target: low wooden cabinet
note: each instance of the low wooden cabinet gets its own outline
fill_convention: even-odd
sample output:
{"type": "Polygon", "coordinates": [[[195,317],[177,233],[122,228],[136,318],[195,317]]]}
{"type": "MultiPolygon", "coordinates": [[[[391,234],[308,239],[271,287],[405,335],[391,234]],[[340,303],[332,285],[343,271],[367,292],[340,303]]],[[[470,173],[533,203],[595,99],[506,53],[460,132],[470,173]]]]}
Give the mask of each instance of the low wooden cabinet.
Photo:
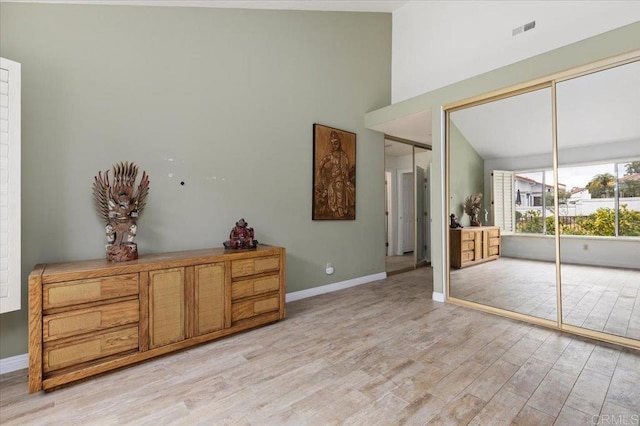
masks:
{"type": "Polygon", "coordinates": [[[42,265],[37,265],[29,276],[29,392],[56,387],[244,330],[276,321],[285,317],[285,282],[286,254],[284,248],[261,245],[255,250],[230,252],[222,249],[209,249],[141,256],[136,261],[117,263],[98,260],[42,265]]]}
{"type": "Polygon", "coordinates": [[[500,228],[495,226],[485,226],[483,227],[473,227],[450,229],[449,235],[450,237],[449,245],[450,249],[450,266],[458,269],[499,258],[501,250],[500,228]]]}

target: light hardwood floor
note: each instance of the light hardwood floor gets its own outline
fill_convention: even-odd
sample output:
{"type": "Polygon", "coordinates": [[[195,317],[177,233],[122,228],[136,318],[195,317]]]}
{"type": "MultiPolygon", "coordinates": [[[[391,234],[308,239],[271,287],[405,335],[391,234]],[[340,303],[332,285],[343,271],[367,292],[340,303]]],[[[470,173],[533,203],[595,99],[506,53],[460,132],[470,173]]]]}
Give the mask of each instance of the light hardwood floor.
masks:
{"type": "Polygon", "coordinates": [[[398,271],[406,270],[415,267],[414,253],[409,253],[403,255],[385,256],[386,272],[391,273],[398,271]]]}
{"type": "Polygon", "coordinates": [[[290,303],[285,321],[201,346],[48,393],[27,394],[27,380],[25,370],[0,377],[0,421],[1,425],[45,424],[147,424],[322,425],[471,424],[592,425],[610,415],[636,425],[640,408],[640,353],[595,342],[457,306],[431,301],[431,268],[421,268],[385,280],[290,303]]]}
{"type": "MultiPolygon", "coordinates": [[[[640,270],[623,269],[563,264],[561,268],[563,311],[563,319],[565,323],[589,329],[640,340],[640,270]]],[[[497,260],[459,270],[451,269],[451,296],[462,299],[555,321],[557,319],[555,275],[555,263],[525,260],[503,257],[497,260]]]]}

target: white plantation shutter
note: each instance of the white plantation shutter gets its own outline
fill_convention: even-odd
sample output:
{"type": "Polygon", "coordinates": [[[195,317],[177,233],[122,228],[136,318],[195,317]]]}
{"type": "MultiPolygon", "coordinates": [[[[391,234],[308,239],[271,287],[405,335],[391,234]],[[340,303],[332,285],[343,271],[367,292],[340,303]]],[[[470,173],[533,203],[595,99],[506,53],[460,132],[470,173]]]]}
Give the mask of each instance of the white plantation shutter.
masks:
{"type": "Polygon", "coordinates": [[[514,173],[510,171],[493,170],[492,175],[492,202],[494,222],[494,226],[499,226],[501,230],[501,234],[506,234],[513,233],[515,229],[515,210],[514,187],[514,173]]]}
{"type": "Polygon", "coordinates": [[[20,160],[21,125],[20,116],[21,103],[20,98],[21,74],[20,64],[0,57],[0,313],[19,310],[21,306],[20,235],[20,160]]]}

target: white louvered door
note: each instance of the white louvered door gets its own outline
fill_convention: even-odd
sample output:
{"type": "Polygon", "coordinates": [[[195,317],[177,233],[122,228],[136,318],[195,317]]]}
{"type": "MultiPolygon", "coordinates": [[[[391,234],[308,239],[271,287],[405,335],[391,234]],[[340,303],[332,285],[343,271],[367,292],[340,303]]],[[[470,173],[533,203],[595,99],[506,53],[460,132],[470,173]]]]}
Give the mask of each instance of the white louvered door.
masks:
{"type": "Polygon", "coordinates": [[[21,306],[20,237],[20,191],[21,107],[21,68],[19,63],[2,58],[0,58],[0,313],[19,310],[21,306]]]}
{"type": "Polygon", "coordinates": [[[492,175],[492,202],[494,222],[494,226],[499,226],[503,235],[515,232],[515,210],[514,187],[514,173],[510,171],[493,170],[492,175]]]}

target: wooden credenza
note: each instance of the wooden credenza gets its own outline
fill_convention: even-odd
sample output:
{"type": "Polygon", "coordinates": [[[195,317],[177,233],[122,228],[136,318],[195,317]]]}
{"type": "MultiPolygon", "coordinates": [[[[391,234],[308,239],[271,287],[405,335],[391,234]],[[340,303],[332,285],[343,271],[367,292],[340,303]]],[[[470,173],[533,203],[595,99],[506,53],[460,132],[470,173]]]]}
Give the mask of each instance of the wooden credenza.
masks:
{"type": "Polygon", "coordinates": [[[449,230],[450,240],[450,264],[452,268],[461,268],[492,260],[499,258],[501,251],[501,247],[500,228],[495,226],[485,226],[481,227],[472,227],[452,229],[449,230]]]}
{"type": "Polygon", "coordinates": [[[229,252],[222,249],[209,249],[140,256],[138,260],[119,263],[96,260],[41,265],[37,265],[29,276],[29,392],[49,389],[244,330],[285,318],[285,286],[286,254],[284,248],[261,245],[255,250],[229,252]]]}

